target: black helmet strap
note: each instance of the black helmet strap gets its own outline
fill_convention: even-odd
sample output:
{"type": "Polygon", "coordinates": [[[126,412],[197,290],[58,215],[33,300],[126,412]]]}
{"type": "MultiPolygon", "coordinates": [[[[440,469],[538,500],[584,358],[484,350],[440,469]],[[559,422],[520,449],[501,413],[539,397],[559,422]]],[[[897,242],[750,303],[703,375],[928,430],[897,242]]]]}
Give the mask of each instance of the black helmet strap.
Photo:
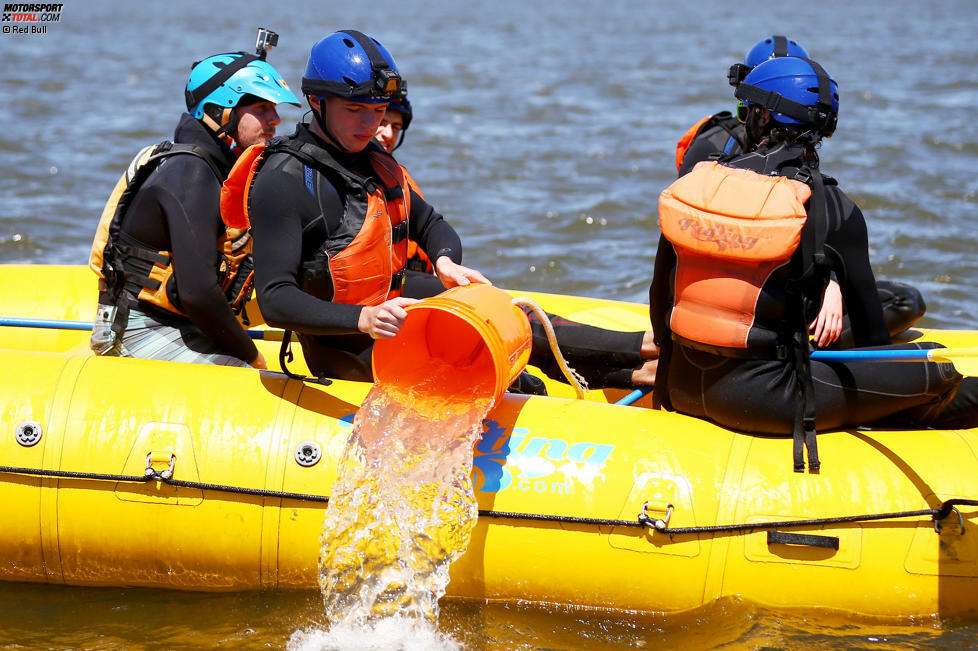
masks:
{"type": "Polygon", "coordinates": [[[782,35],[775,35],[772,36],[774,44],[773,53],[771,58],[776,58],[788,56],[788,41],[786,37],[782,35]]]}
{"type": "MultiPolygon", "coordinates": [[[[185,89],[185,98],[188,111],[218,88],[236,73],[254,61],[261,60],[258,56],[243,52],[227,53],[232,56],[241,55],[229,64],[214,63],[220,70],[202,84],[193,90],[185,89]]],[[[192,67],[196,67],[201,61],[197,61],[192,67]]]]}

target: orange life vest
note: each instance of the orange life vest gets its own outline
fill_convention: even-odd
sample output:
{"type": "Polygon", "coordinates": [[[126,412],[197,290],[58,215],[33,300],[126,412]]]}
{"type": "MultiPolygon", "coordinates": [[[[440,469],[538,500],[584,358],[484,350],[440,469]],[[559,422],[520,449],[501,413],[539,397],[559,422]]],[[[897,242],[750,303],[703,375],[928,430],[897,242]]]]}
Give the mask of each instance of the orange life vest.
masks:
{"type": "Polygon", "coordinates": [[[711,162],[701,162],[661,193],[659,199],[659,218],[661,233],[673,244],[677,257],[674,304],[669,325],[675,334],[687,340],[717,347],[743,349],[748,347],[748,338],[754,325],[758,297],[764,284],[773,272],[787,263],[798,246],[807,217],[805,203],[812,193],[808,184],[781,176],[768,176],[711,162]]]}
{"type": "Polygon", "coordinates": [[[341,179],[349,191],[339,229],[330,235],[313,257],[303,263],[303,288],[319,298],[345,304],[376,305],[401,294],[407,251],[408,219],[410,212],[410,189],[403,169],[393,158],[378,148],[369,149],[370,163],[376,179],[364,179],[337,163],[327,150],[310,143],[302,143],[290,138],[272,140],[267,146],[256,144],[239,157],[222,188],[221,211],[226,223],[242,226],[249,224],[250,189],[263,164],[275,153],[286,153],[298,159],[305,166],[306,178],[301,180],[315,194],[314,173],[324,170],[341,179]]]}
{"type": "MultiPolygon", "coordinates": [[[[407,253],[407,269],[429,273],[433,273],[433,266],[432,262],[425,252],[420,248],[417,242],[409,239],[407,253]]],[[[413,191],[420,197],[424,197],[414,180],[402,165],[402,170],[409,187],[413,191]]]]}
{"type": "MultiPolygon", "coordinates": [[[[165,142],[145,147],[134,158],[115,186],[102,212],[90,255],[89,266],[100,279],[100,303],[110,305],[143,301],[186,318],[180,306],[173,268],[172,252],[149,249],[121,231],[122,219],[133,198],[151,174],[164,159],[177,155],[194,155],[207,162],[219,180],[223,175],[197,146],[165,142]]],[[[228,228],[219,236],[217,279],[233,311],[239,315],[251,294],[253,282],[252,245],[248,228],[228,228]]],[[[119,311],[120,322],[113,327],[124,328],[121,318],[127,318],[128,308],[119,311]]]]}

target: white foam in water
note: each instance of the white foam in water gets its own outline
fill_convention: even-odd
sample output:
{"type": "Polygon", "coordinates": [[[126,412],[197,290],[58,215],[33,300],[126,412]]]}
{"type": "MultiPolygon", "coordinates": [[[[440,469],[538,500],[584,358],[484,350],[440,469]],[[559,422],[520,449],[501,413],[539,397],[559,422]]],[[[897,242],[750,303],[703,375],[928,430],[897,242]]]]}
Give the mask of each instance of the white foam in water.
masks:
{"type": "Polygon", "coordinates": [[[482,431],[481,422],[491,405],[491,398],[454,404],[416,393],[406,393],[378,384],[373,388],[359,410],[333,486],[323,528],[319,583],[323,594],[328,631],[297,632],[289,644],[298,648],[404,648],[459,649],[451,637],[437,633],[438,601],[448,586],[450,564],[466,549],[479,512],[471,482],[473,448],[482,431]]]}
{"type": "Polygon", "coordinates": [[[299,631],[293,634],[287,646],[290,651],[388,651],[392,649],[407,651],[461,651],[464,647],[449,635],[439,632],[435,624],[428,621],[394,616],[368,624],[353,627],[341,626],[331,627],[328,631],[316,630],[299,631]]]}

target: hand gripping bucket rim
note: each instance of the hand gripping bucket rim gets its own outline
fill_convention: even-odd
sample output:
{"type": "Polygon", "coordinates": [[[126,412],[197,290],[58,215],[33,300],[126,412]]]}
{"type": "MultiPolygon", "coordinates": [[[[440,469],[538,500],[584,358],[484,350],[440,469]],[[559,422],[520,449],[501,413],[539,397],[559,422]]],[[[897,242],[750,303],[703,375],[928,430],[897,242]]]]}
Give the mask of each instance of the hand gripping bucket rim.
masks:
{"type": "Polygon", "coordinates": [[[472,284],[451,289],[406,308],[408,315],[397,337],[376,341],[373,355],[373,369],[375,380],[382,383],[422,388],[428,391],[453,393],[467,387],[484,385],[497,400],[521,372],[529,359],[531,340],[529,321],[524,313],[506,292],[486,284],[472,284]],[[437,368],[447,372],[440,380],[437,368]]]}

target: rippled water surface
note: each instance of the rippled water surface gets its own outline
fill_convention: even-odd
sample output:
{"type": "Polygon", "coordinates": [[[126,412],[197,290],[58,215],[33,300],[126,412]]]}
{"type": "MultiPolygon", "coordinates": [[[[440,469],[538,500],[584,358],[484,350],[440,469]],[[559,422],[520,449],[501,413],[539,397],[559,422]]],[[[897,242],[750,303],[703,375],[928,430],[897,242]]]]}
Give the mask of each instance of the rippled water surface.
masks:
{"type": "MultiPolygon", "coordinates": [[[[733,104],[724,73],[758,38],[783,32],[800,41],[840,84],[840,127],[821,150],[823,166],[866,212],[876,275],[915,284],[927,298],[926,326],[974,329],[978,305],[975,221],[978,210],[978,133],[973,124],[978,95],[978,10],[972,0],[808,3],[565,1],[467,3],[452,1],[271,3],[245,0],[224,6],[187,0],[149,3],[66,0],[61,20],[42,35],[0,35],[0,92],[6,101],[0,132],[0,262],[85,263],[100,209],[123,168],[139,147],[170,136],[183,105],[182,90],[191,62],[215,52],[251,48],[258,25],[279,31],[282,42],[269,58],[297,90],[309,45],[338,28],[355,27],[376,36],[393,52],[409,85],[417,116],[397,157],[464,238],[465,260],[503,286],[645,301],[656,239],[656,197],[675,175],[673,145],[692,122],[733,104]]],[[[442,626],[471,648],[541,648],[674,646],[825,647],[978,646],[978,626],[929,621],[890,626],[764,611],[737,604],[717,604],[692,617],[629,617],[450,603],[442,610],[442,626]]],[[[279,646],[321,611],[317,595],[194,595],[2,585],[0,591],[0,642],[34,647],[279,646]]],[[[281,131],[290,131],[302,111],[285,106],[281,131]]]]}

